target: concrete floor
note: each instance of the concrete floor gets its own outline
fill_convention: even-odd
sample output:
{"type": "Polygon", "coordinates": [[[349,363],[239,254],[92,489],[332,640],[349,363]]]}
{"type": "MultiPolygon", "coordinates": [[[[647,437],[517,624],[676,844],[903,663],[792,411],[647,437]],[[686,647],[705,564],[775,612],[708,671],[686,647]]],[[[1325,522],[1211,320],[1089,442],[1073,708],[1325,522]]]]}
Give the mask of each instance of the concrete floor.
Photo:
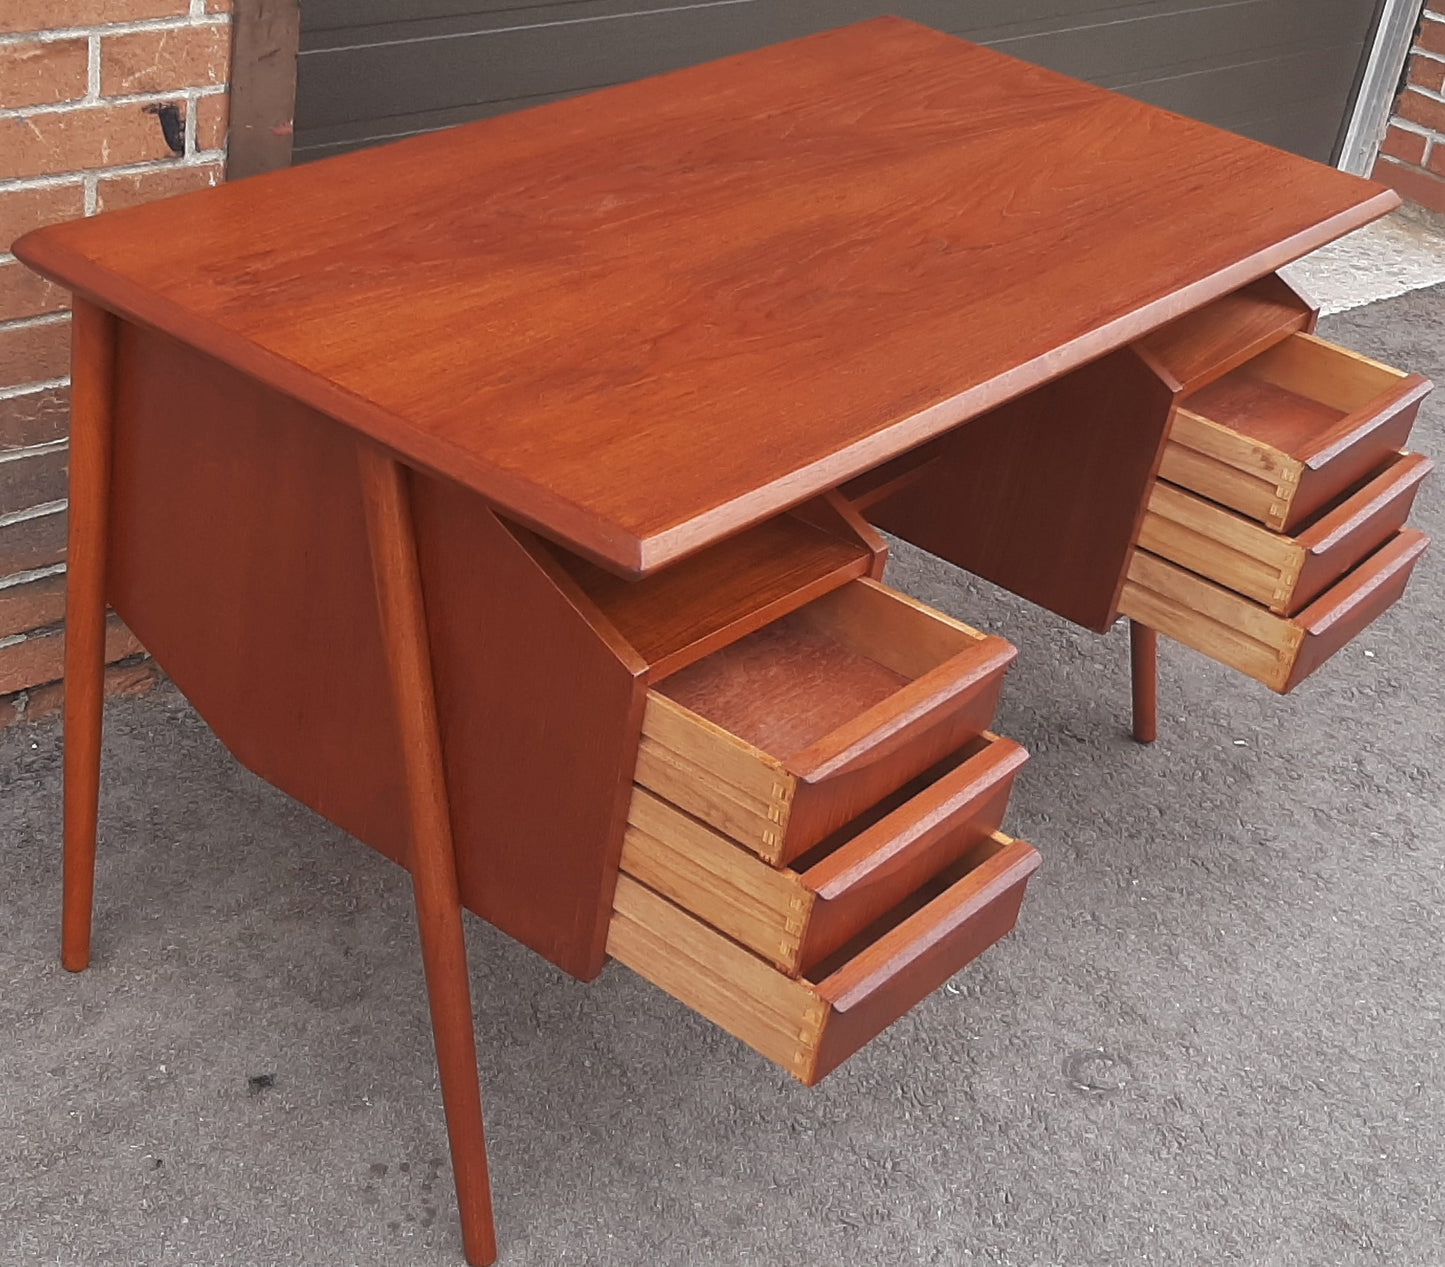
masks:
{"type": "Polygon", "coordinates": [[[1329,244],[1283,270],[1290,279],[1305,289],[1325,314],[1333,314],[1445,282],[1445,216],[1408,203],[1395,212],[1329,244]]]}
{"type": "MultiPolygon", "coordinates": [[[[1164,649],[1161,741],[1145,750],[1127,740],[1127,639],[1083,634],[912,550],[898,549],[892,582],[1020,645],[998,727],[1032,749],[1008,822],[1045,854],[1018,930],[818,1088],[808,1091],[616,964],[590,987],[573,982],[474,919],[468,922],[479,1042],[503,1260],[510,1267],[663,1264],[1004,1264],[1033,1267],[1105,1264],[1436,1265],[1445,1263],[1445,768],[1445,555],[1427,556],[1404,602],[1288,699],[1172,645],[1164,649]]],[[[237,767],[175,693],[117,702],[108,711],[95,966],[73,977],[56,963],[60,732],[52,720],[0,734],[0,1265],[457,1264],[462,1261],[406,876],[237,767]]],[[[1362,308],[1324,323],[1330,337],[1445,381],[1445,286],[1362,308]]],[[[1425,485],[1416,521],[1445,538],[1445,479],[1425,485]]],[[[1421,415],[1416,447],[1445,456],[1445,400],[1421,415]]]]}

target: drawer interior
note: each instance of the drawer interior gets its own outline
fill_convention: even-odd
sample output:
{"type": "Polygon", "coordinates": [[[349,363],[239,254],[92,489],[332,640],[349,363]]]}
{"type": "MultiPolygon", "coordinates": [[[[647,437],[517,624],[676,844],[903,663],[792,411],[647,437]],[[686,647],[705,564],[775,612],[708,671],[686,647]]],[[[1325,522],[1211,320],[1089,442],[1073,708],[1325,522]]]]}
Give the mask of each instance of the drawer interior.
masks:
{"type": "Polygon", "coordinates": [[[648,693],[634,780],[775,864],[787,863],[885,796],[986,730],[992,722],[1005,672],[1017,653],[1006,641],[973,630],[868,578],[861,577],[665,678],[648,693]]]}
{"type": "Polygon", "coordinates": [[[1408,379],[1404,373],[1306,334],[1297,333],[1274,345],[1216,381],[1187,397],[1181,408],[1304,462],[1332,441],[1344,420],[1390,398],[1408,379]]]}
{"type": "Polygon", "coordinates": [[[911,679],[801,613],[793,613],[677,673],[660,688],[669,698],[760,749],[784,761],[850,719],[890,697],[911,679]]]}
{"type": "Polygon", "coordinates": [[[837,729],[878,706],[912,682],[961,653],[977,648],[986,636],[880,588],[854,584],[832,592],[669,677],[657,689],[674,702],[784,763],[837,729]]]}

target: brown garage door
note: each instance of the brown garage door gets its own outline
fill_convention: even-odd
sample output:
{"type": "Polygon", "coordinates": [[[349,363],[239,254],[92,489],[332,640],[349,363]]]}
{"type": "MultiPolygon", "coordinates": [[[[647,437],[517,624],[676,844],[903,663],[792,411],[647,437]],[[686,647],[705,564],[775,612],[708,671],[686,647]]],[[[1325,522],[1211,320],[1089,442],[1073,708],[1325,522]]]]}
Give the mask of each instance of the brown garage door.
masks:
{"type": "Polygon", "coordinates": [[[518,108],[892,12],[1325,162],[1334,157],[1377,15],[1377,0],[1056,0],[773,0],[631,0],[302,0],[302,32],[297,87],[295,159],[301,161],[518,108]]]}

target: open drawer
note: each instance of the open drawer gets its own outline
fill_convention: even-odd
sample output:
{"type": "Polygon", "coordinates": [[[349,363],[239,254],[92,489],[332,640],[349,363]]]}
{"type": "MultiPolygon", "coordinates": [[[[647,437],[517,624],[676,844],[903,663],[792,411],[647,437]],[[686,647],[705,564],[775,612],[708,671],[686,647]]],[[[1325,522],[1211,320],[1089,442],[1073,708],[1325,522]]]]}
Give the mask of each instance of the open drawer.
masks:
{"type": "Polygon", "coordinates": [[[854,580],[666,678],[648,694],[634,781],[775,864],[787,864],[875,803],[988,729],[995,711],[1004,673],[1016,653],[1005,640],[987,636],[866,578],[854,580]]]}
{"type": "Polygon", "coordinates": [[[1185,397],[1177,408],[1159,474],[1166,481],[1192,490],[1279,531],[1291,531],[1372,473],[1405,444],[1429,382],[1419,375],[1403,373],[1304,333],[1295,333],[1202,389],[1185,397]]]}
{"type": "Polygon", "coordinates": [[[1304,525],[1296,535],[1274,532],[1255,521],[1161,480],[1155,484],[1137,544],[1151,553],[1181,565],[1283,615],[1295,615],[1403,527],[1421,483],[1434,464],[1417,454],[1397,454],[1372,478],[1304,525]]]}
{"type": "Polygon", "coordinates": [[[811,1086],[1014,927],[1027,882],[1039,864],[1039,854],[1029,845],[994,833],[855,939],[801,978],[792,978],[629,876],[619,875],[607,948],[610,955],[811,1086]]]}
{"type": "Polygon", "coordinates": [[[1283,692],[1290,690],[1398,600],[1429,538],[1409,528],[1402,530],[1297,615],[1287,618],[1271,612],[1266,607],[1142,549],[1135,551],[1121,598],[1121,613],[1283,692]]]}
{"type": "Polygon", "coordinates": [[[1028,756],[1014,741],[987,735],[901,789],[803,855],[796,868],[777,868],[643,788],[634,788],[620,869],[765,959],[791,977],[810,970],[940,872],[974,850],[1000,826],[1016,773],[1028,756]]]}

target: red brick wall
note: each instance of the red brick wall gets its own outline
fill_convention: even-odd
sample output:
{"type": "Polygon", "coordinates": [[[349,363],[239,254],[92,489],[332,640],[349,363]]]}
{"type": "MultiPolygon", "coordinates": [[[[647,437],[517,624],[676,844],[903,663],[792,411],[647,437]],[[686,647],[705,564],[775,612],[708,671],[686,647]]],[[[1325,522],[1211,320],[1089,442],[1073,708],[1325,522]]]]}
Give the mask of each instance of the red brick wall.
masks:
{"type": "MultiPolygon", "coordinates": [[[[59,679],[65,538],[69,330],[68,295],[26,270],[9,251],[14,238],[32,228],[217,183],[224,173],[231,0],[0,0],[0,724],[15,714],[16,694],[59,679]]],[[[117,626],[109,640],[112,659],[131,656],[140,650],[126,630],[117,626]]]]}
{"type": "Polygon", "coordinates": [[[1405,84],[1399,96],[1372,175],[1393,187],[1406,199],[1438,212],[1445,212],[1445,0],[1427,0],[1407,67],[1405,84]]]}

